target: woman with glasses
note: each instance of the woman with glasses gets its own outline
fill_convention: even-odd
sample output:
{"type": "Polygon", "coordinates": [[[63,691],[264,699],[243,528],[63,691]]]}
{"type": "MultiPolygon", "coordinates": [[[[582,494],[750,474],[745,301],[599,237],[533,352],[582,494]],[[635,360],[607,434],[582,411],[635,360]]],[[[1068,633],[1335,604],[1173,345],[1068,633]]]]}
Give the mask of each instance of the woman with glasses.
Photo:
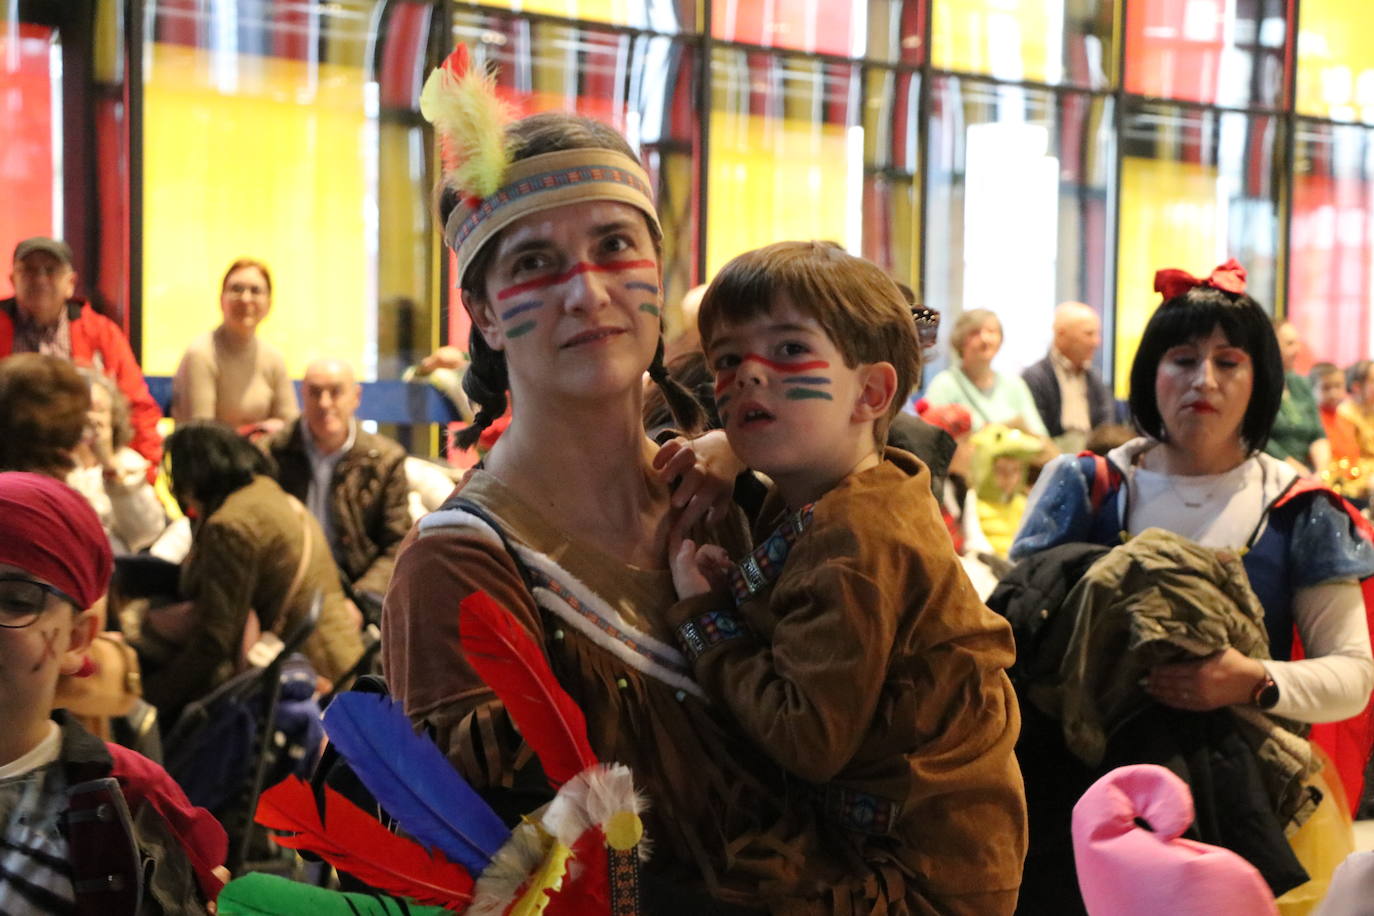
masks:
{"type": "Polygon", "coordinates": [[[231,264],[223,279],[220,303],[223,319],[218,328],[194,341],[184,355],[174,378],[172,416],[178,423],[193,419],[215,419],[245,432],[245,427],[271,434],[299,415],[297,398],[281,351],[256,336],[259,327],[271,309],[272,281],[267,265],[255,259],[242,258],[231,264]]]}

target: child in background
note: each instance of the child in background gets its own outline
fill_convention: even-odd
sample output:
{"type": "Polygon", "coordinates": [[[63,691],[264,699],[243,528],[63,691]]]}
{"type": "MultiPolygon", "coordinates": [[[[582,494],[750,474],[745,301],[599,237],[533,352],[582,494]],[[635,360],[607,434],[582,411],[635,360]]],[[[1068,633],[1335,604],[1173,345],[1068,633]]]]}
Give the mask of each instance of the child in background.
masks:
{"type": "Polygon", "coordinates": [[[716,402],[727,436],[740,459],[775,482],[759,520],[759,547],[734,567],[719,549],[683,541],[670,555],[679,597],[668,619],[700,682],[764,751],[810,785],[806,792],[857,869],[868,874],[836,912],[886,907],[887,913],[1012,913],[1026,844],[1024,797],[1014,751],[1020,715],[1004,670],[1014,659],[1009,626],[980,603],[953,550],[924,466],[907,453],[881,447],[886,429],[919,373],[920,360],[912,313],[896,287],[877,267],[828,243],[785,242],[740,255],[722,270],[704,296],[698,323],[716,377],[716,402]]]}
{"type": "Polygon", "coordinates": [[[1309,380],[1316,396],[1319,414],[1331,448],[1333,462],[1343,458],[1353,462],[1359,459],[1359,445],[1353,428],[1346,419],[1339,415],[1338,409],[1347,397],[1346,375],[1344,371],[1330,362],[1322,362],[1313,366],[1309,374],[1309,380]]]}
{"type": "Polygon", "coordinates": [[[1043,440],[1022,431],[999,424],[988,424],[972,436],[972,478],[976,499],[976,510],[980,528],[992,550],[999,557],[1006,558],[1025,509],[1029,490],[1027,479],[1030,463],[1041,453],[1043,440]]]}
{"type": "Polygon", "coordinates": [[[105,593],[112,568],[112,550],[95,512],[80,494],[51,477],[28,473],[0,472],[0,905],[6,913],[98,913],[110,916],[206,913],[222,882],[227,843],[224,831],[208,812],[194,807],[161,767],[133,751],[95,739],[63,711],[52,711],[59,675],[91,676],[95,666],[87,653],[98,628],[98,614],[91,610],[105,593]]]}
{"type": "Polygon", "coordinates": [[[1329,467],[1315,469],[1320,479],[1338,493],[1362,504],[1368,498],[1370,473],[1374,470],[1374,463],[1361,455],[1359,437],[1346,409],[1341,409],[1348,396],[1346,372],[1328,361],[1313,366],[1309,374],[1309,380],[1316,398],[1318,411],[1331,450],[1331,463],[1329,467]]]}

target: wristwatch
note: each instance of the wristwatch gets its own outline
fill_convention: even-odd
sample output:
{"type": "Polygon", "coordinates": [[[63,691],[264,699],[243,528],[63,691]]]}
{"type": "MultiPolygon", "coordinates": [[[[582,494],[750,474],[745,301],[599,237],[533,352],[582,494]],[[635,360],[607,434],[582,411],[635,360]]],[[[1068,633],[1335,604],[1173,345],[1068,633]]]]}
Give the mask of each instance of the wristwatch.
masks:
{"type": "Polygon", "coordinates": [[[1272,677],[1267,674],[1256,685],[1252,694],[1251,701],[1255,706],[1262,710],[1270,710],[1276,706],[1280,697],[1280,690],[1272,677]]]}

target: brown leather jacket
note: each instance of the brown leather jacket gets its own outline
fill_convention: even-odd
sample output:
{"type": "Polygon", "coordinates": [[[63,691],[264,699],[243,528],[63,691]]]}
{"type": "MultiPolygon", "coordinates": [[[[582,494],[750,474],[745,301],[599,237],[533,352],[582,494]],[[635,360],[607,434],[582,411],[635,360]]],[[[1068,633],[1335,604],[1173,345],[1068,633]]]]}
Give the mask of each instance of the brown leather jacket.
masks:
{"type": "MultiPolygon", "coordinates": [[[[397,552],[410,527],[404,448],[393,441],[358,429],[353,447],[338,461],[333,473],[330,512],[336,538],[334,558],[355,590],[383,595],[391,579],[397,552]]],[[[288,424],[269,442],[269,450],[278,466],[278,481],[284,490],[306,503],[312,473],[302,430],[302,419],[288,424]]]]}

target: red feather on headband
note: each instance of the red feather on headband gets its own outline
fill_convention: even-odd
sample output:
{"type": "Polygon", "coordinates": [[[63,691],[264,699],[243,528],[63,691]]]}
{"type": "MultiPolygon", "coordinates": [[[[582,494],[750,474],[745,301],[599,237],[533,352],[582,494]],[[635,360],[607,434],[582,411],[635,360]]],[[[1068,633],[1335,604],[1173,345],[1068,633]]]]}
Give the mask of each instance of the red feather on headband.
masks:
{"type": "Polygon", "coordinates": [[[1153,289],[1161,294],[1166,301],[1186,293],[1190,290],[1200,286],[1213,288],[1239,295],[1246,292],[1246,269],[1233,258],[1215,268],[1207,278],[1198,278],[1180,269],[1163,269],[1156,272],[1153,289]]]}

